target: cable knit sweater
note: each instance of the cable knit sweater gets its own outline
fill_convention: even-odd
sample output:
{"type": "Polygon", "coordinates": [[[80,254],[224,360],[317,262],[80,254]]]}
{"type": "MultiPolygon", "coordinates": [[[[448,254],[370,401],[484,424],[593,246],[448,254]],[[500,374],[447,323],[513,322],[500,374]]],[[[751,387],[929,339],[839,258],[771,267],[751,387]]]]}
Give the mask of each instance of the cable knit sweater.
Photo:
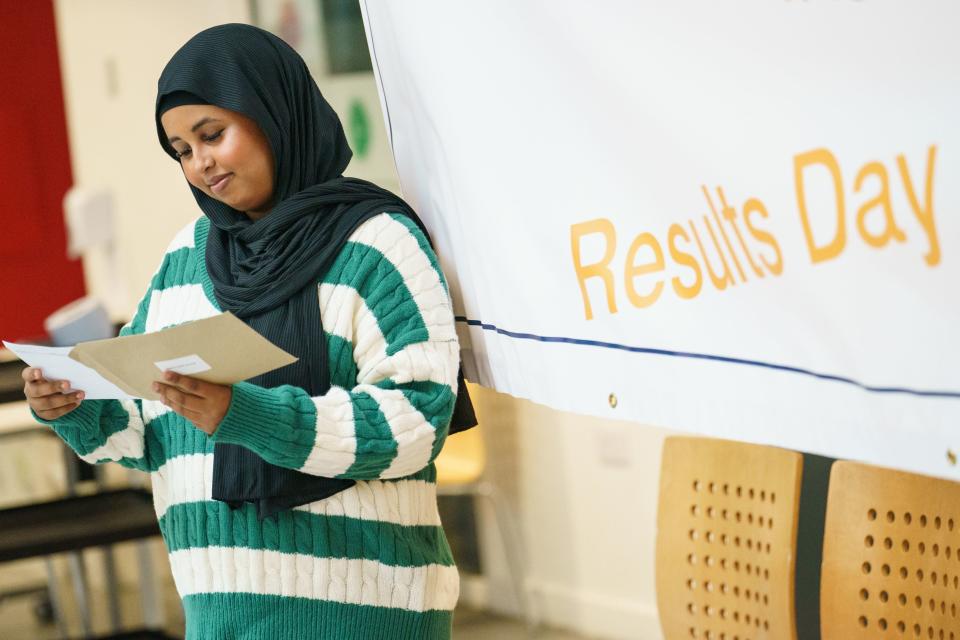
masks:
{"type": "MultiPolygon", "coordinates": [[[[185,612],[187,639],[359,640],[448,638],[459,587],[458,575],[437,513],[434,460],[443,445],[454,406],[459,355],[451,303],[436,257],[420,230],[404,216],[383,213],[358,227],[317,289],[323,326],[327,335],[332,385],[329,393],[315,398],[294,385],[267,389],[243,381],[234,385],[230,409],[211,438],[157,401],[90,400],[49,425],[87,462],[113,461],[151,474],[155,508],[185,612]],[[271,463],[317,475],[358,480],[356,485],[334,496],[258,521],[255,504],[234,510],[211,498],[214,442],[229,442],[247,447],[271,463]]],[[[204,249],[210,222],[202,216],[175,237],[134,317],[120,334],[151,332],[220,313],[205,269],[204,249]]]]}

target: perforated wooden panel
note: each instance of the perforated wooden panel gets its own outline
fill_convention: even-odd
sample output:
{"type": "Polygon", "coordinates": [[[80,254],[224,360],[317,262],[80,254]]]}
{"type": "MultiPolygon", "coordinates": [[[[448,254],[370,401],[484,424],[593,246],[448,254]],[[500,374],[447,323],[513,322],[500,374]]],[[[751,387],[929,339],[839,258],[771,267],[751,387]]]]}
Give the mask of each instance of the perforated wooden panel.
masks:
{"type": "Polygon", "coordinates": [[[960,640],[960,484],[943,480],[845,461],[832,466],[825,529],[821,592],[821,624],[823,639],[848,640],[883,638],[901,638],[935,640],[960,640]]]}
{"type": "Polygon", "coordinates": [[[661,624],[666,640],[697,638],[712,640],[794,640],[794,566],[797,518],[802,461],[800,454],[786,450],[713,439],[676,437],[665,440],[662,462],[656,554],[656,587],[661,624]]]}

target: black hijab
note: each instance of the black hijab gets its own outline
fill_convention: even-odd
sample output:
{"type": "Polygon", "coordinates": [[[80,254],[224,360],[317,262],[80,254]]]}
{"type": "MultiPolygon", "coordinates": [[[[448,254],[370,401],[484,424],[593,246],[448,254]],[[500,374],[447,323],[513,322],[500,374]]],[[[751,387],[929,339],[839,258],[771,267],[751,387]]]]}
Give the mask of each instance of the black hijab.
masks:
{"type": "MultiPolygon", "coordinates": [[[[206,265],[220,308],[233,313],[272,342],[300,359],[293,364],[249,380],[267,389],[288,383],[305,389],[312,397],[326,394],[331,385],[326,339],[320,319],[318,285],[355,229],[366,220],[385,211],[409,216],[426,235],[426,228],[409,205],[398,196],[367,181],[342,176],[352,156],[338,116],[322,96],[301,57],[280,38],[251,25],[227,24],[201,31],[176,52],[160,75],[155,115],[160,144],[174,160],[177,154],[167,140],[159,118],[167,109],[184,104],[209,104],[241,113],[256,122],[268,140],[275,159],[274,205],[268,214],[256,221],[190,185],[196,200],[211,223],[206,245],[206,265]]],[[[217,443],[214,448],[213,498],[236,506],[256,501],[260,517],[327,497],[355,484],[352,480],[323,478],[272,465],[242,446],[217,443]]],[[[461,376],[452,432],[477,424],[461,376]]]]}

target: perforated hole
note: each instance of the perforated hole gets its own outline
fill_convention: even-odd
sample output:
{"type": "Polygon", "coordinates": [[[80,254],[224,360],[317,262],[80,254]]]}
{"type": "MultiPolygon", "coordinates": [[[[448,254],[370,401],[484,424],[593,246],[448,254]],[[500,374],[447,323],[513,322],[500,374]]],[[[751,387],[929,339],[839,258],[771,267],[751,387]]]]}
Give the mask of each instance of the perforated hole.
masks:
{"type": "Polygon", "coordinates": [[[765,608],[770,606],[770,597],[765,592],[772,577],[770,567],[761,566],[760,558],[768,558],[775,552],[768,531],[772,528],[775,494],[766,488],[702,477],[690,480],[687,511],[690,517],[684,554],[686,569],[697,576],[686,576],[686,597],[680,606],[689,623],[683,627],[695,638],[722,638],[726,640],[757,640],[757,635],[774,627],[765,608]]]}
{"type": "Polygon", "coordinates": [[[954,639],[959,635],[956,629],[960,599],[960,568],[953,570],[955,557],[960,562],[960,548],[953,537],[958,521],[951,515],[940,513],[920,513],[878,507],[865,508],[864,528],[857,534],[862,542],[861,557],[853,560],[860,569],[861,580],[857,588],[853,616],[862,632],[857,638],[874,638],[888,631],[901,637],[954,639]]]}

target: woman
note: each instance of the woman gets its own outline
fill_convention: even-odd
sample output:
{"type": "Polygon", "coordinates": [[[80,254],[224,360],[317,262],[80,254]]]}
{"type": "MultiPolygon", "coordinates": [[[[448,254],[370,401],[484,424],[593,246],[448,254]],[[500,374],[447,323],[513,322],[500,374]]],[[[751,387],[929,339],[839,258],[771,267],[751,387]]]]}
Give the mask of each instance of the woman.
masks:
{"type": "Polygon", "coordinates": [[[87,462],[115,462],[152,473],[156,509],[184,609],[188,638],[448,639],[459,580],[437,513],[433,463],[447,435],[458,392],[459,351],[448,288],[419,220],[401,199],[367,182],[341,177],[352,155],[336,115],[322,97],[300,56],[270,33],[247,25],[225,25],[202,31],[175,54],[160,77],[156,111],[157,130],[164,150],[178,161],[204,215],[175,236],[134,317],[121,334],[149,332],[230,310],[276,344],[299,357],[295,364],[235,385],[219,385],[168,372],[154,386],[163,401],[83,401],[83,393],[68,393],[69,381],[47,381],[37,369],[25,369],[25,391],[36,419],[48,424],[87,462]]]}

